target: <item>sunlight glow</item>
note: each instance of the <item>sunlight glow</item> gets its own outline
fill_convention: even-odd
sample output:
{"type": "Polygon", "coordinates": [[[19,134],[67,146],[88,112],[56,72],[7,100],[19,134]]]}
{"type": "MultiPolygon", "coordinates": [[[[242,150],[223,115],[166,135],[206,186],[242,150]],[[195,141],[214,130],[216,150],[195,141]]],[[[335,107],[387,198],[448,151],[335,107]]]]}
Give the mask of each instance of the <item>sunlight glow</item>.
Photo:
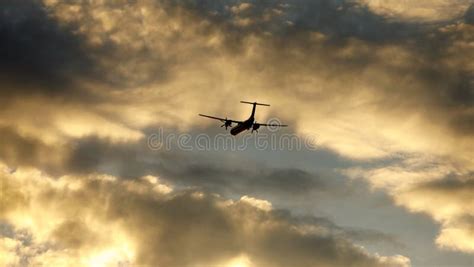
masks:
{"type": "Polygon", "coordinates": [[[252,266],[250,261],[248,257],[244,254],[241,255],[237,257],[232,259],[226,266],[227,267],[250,267],[252,266]]]}

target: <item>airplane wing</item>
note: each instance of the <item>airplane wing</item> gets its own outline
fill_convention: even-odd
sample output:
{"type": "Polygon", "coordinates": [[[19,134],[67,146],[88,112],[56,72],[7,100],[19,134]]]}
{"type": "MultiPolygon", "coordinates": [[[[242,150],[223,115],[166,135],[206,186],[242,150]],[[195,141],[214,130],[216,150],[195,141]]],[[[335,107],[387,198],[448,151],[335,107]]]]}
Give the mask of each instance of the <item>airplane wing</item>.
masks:
{"type": "Polygon", "coordinates": [[[260,126],[275,127],[288,127],[288,125],[280,124],[269,124],[255,123],[256,124],[260,126]]]}
{"type": "Polygon", "coordinates": [[[200,116],[212,119],[218,120],[222,122],[227,122],[225,121],[229,122],[229,121],[233,123],[242,123],[242,121],[237,121],[225,118],[221,118],[207,115],[201,114],[198,115],[200,116]]]}

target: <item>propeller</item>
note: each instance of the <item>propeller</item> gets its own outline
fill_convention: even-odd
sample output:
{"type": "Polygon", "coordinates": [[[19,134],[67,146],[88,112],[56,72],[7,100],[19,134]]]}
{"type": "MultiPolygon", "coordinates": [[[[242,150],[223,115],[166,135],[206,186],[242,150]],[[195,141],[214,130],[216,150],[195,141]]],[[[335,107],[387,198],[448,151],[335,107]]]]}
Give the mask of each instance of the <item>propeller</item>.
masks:
{"type": "Polygon", "coordinates": [[[227,128],[232,126],[232,121],[228,120],[226,116],[224,123],[220,126],[223,127],[225,127],[226,131],[227,129],[227,128]]]}

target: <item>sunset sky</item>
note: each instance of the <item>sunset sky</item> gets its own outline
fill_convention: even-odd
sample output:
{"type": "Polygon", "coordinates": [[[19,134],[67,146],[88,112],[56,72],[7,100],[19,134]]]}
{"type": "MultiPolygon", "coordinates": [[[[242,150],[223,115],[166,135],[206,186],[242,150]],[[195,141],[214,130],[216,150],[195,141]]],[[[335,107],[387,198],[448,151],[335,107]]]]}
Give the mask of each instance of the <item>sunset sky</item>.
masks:
{"type": "Polygon", "coordinates": [[[474,267],[474,0],[127,0],[1,0],[0,13],[0,266],[54,266],[263,267],[474,267]],[[278,129],[260,129],[258,134],[249,131],[233,137],[218,122],[197,116],[201,113],[244,121],[250,114],[251,106],[238,103],[242,100],[269,103],[271,107],[257,107],[257,122],[278,121],[290,127],[278,129]],[[214,145],[219,138],[239,146],[214,145]],[[281,140],[301,145],[293,147],[281,140]]]}

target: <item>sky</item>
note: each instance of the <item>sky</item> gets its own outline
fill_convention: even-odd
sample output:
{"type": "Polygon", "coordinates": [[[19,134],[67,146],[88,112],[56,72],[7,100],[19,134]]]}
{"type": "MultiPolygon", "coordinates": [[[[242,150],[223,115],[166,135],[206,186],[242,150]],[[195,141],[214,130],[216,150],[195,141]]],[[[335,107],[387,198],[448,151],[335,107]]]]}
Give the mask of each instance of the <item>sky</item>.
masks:
{"type": "Polygon", "coordinates": [[[470,0],[269,0],[117,0],[111,1],[3,0],[0,11],[0,266],[109,266],[222,267],[391,267],[474,266],[474,1],[470,0]],[[257,107],[256,120],[289,124],[286,129],[260,128],[258,133],[245,132],[233,138],[218,122],[197,116],[201,113],[244,121],[250,114],[251,106],[238,103],[242,100],[269,103],[271,107],[257,107]]]}

